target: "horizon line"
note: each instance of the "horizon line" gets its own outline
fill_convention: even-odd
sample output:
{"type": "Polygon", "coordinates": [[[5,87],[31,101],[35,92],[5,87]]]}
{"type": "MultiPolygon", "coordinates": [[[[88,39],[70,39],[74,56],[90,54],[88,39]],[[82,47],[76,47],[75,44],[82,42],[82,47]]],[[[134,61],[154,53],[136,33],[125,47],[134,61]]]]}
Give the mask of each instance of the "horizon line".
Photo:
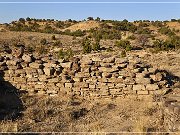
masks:
{"type": "Polygon", "coordinates": [[[121,2],[112,2],[114,1],[110,2],[104,2],[106,1],[102,2],[99,1],[95,2],[96,1],[92,2],[88,1],[90,2],[82,2],[78,1],[74,2],[64,2],[66,1],[62,2],[39,2],[41,1],[37,2],[39,1],[35,2],[17,2],[19,1],[15,2],[10,2],[10,1],[8,2],[0,2],[0,4],[180,4],[180,2],[164,2],[166,1],[162,2],[158,1],[160,2],[149,2],[151,1],[143,2],[138,1],[136,2],[125,2],[127,1],[121,2]]]}

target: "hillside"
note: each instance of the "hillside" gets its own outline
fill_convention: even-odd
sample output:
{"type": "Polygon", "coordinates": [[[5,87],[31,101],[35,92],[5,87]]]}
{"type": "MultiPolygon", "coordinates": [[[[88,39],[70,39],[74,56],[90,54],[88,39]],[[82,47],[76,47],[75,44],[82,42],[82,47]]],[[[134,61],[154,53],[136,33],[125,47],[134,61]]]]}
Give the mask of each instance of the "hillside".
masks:
{"type": "Polygon", "coordinates": [[[79,21],[69,19],[65,21],[50,19],[45,19],[21,18],[8,24],[0,24],[0,132],[87,132],[93,134],[100,134],[103,132],[142,132],[149,135],[153,132],[167,132],[165,133],[174,132],[175,133],[180,131],[180,123],[179,119],[180,107],[180,20],[162,21],[155,21],[143,20],[131,22],[127,20],[118,21],[116,20],[101,20],[100,18],[94,19],[90,16],[87,20],[79,21]]]}

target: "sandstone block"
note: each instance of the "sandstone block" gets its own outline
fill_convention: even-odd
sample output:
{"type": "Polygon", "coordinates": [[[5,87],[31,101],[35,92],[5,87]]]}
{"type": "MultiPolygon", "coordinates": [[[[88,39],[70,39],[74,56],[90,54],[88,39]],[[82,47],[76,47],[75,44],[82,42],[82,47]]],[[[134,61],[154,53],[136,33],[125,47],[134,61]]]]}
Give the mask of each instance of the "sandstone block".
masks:
{"type": "Polygon", "coordinates": [[[96,87],[96,85],[94,84],[89,84],[89,88],[91,89],[95,89],[96,87]]]}
{"type": "Polygon", "coordinates": [[[124,91],[132,91],[133,89],[133,85],[125,85],[123,88],[124,91]]]}
{"type": "Polygon", "coordinates": [[[52,78],[48,79],[48,82],[52,83],[56,83],[60,82],[61,79],[57,77],[56,78],[52,78]]]}
{"type": "Polygon", "coordinates": [[[22,57],[22,59],[25,61],[23,62],[31,63],[32,61],[32,57],[29,55],[24,54],[22,57]]]}
{"type": "Polygon", "coordinates": [[[149,91],[137,91],[137,94],[140,95],[148,95],[149,93],[149,91]]]}
{"type": "Polygon", "coordinates": [[[75,77],[72,79],[76,82],[82,82],[83,80],[83,78],[81,77],[75,77]]]}
{"type": "Polygon", "coordinates": [[[17,82],[26,82],[26,78],[16,77],[14,77],[14,81],[17,82]]]}
{"type": "Polygon", "coordinates": [[[65,83],[65,88],[72,88],[73,87],[73,83],[65,83]]]}
{"type": "Polygon", "coordinates": [[[44,82],[48,80],[48,77],[45,75],[39,75],[38,79],[39,77],[39,81],[40,81],[44,82]]]}
{"type": "Polygon", "coordinates": [[[28,77],[27,82],[38,82],[40,80],[37,78],[31,77],[33,78],[29,78],[28,77]]]}
{"type": "Polygon", "coordinates": [[[159,88],[160,87],[156,84],[147,84],[146,86],[146,90],[158,90],[159,88]]]}
{"type": "Polygon", "coordinates": [[[51,76],[54,75],[55,69],[52,67],[48,68],[44,68],[44,72],[47,76],[51,76]]]}
{"type": "Polygon", "coordinates": [[[31,63],[30,62],[29,67],[36,69],[42,69],[44,66],[41,64],[35,63],[31,63]]]}
{"type": "Polygon", "coordinates": [[[138,90],[136,91],[145,90],[145,86],[140,84],[136,85],[133,85],[133,90],[138,90]]]}
{"type": "Polygon", "coordinates": [[[57,83],[56,86],[60,88],[63,87],[64,87],[64,83],[57,83]]]}
{"type": "Polygon", "coordinates": [[[115,63],[119,64],[126,63],[129,61],[125,58],[116,58],[115,61],[115,63]]]}
{"type": "Polygon", "coordinates": [[[99,62],[101,61],[101,58],[97,56],[93,56],[92,59],[92,61],[99,62]]]}
{"type": "Polygon", "coordinates": [[[121,64],[117,64],[118,68],[121,69],[126,68],[128,64],[127,63],[123,63],[121,64]]]}
{"type": "Polygon", "coordinates": [[[150,84],[151,82],[150,78],[136,78],[136,83],[141,84],[150,84]]]}
{"type": "Polygon", "coordinates": [[[119,83],[115,85],[115,88],[122,88],[126,86],[126,85],[122,83],[119,83]]]}
{"type": "Polygon", "coordinates": [[[133,78],[127,77],[124,81],[123,79],[123,83],[126,84],[135,84],[135,82],[133,78]]]}
{"type": "Polygon", "coordinates": [[[60,63],[60,65],[64,68],[71,68],[72,66],[72,62],[67,62],[65,63],[60,63]]]}
{"type": "Polygon", "coordinates": [[[115,83],[123,83],[123,79],[121,78],[108,78],[108,82],[115,83]]]}
{"type": "Polygon", "coordinates": [[[105,63],[114,63],[115,62],[115,58],[113,57],[109,57],[111,58],[104,58],[103,61],[105,63]]]}
{"type": "Polygon", "coordinates": [[[84,65],[92,65],[93,61],[87,56],[83,57],[80,61],[81,64],[84,65]]]}

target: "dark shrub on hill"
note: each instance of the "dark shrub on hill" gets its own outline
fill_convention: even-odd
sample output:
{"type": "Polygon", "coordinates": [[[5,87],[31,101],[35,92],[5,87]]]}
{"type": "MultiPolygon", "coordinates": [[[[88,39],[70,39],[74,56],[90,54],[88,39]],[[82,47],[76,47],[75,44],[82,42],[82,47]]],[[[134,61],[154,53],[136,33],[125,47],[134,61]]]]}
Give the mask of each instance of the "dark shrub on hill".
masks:
{"type": "Polygon", "coordinates": [[[124,49],[127,51],[131,51],[133,49],[130,42],[127,40],[119,40],[121,41],[116,41],[115,44],[117,47],[124,49]]]}
{"type": "Polygon", "coordinates": [[[163,34],[170,36],[176,35],[175,34],[170,28],[166,27],[161,27],[159,30],[160,33],[163,34]]]}
{"type": "Polygon", "coordinates": [[[82,45],[83,49],[83,53],[90,53],[92,50],[91,42],[90,39],[86,38],[84,40],[83,38],[82,45]]]}

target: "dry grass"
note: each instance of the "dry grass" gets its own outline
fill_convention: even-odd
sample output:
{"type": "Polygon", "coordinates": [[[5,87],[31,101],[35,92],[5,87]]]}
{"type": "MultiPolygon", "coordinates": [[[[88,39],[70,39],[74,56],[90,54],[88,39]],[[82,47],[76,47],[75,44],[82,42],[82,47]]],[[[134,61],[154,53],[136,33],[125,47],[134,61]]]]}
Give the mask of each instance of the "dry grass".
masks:
{"type": "Polygon", "coordinates": [[[145,102],[141,100],[136,100],[136,98],[126,99],[122,98],[102,100],[101,99],[93,101],[91,101],[80,99],[75,99],[64,97],[37,97],[39,96],[32,97],[23,95],[22,99],[26,108],[23,112],[23,116],[15,121],[7,121],[1,122],[0,129],[1,132],[13,131],[24,132],[53,132],[51,131],[60,132],[123,132],[147,132],[147,129],[149,129],[154,125],[153,127],[156,131],[160,129],[162,130],[161,126],[158,122],[162,119],[159,116],[160,112],[157,105],[152,102],[145,102]],[[154,108],[156,109],[156,114],[153,109],[152,113],[150,108],[154,108]],[[149,106],[147,113],[144,113],[147,108],[149,106]],[[82,113],[76,113],[80,111],[82,113]],[[79,117],[73,117],[77,115],[79,117]]]}
{"type": "Polygon", "coordinates": [[[100,26],[99,22],[95,21],[88,21],[84,22],[81,22],[73,25],[65,29],[64,30],[68,29],[72,31],[74,31],[79,30],[79,29],[83,31],[84,30],[90,30],[92,28],[99,28],[100,26]]]}

